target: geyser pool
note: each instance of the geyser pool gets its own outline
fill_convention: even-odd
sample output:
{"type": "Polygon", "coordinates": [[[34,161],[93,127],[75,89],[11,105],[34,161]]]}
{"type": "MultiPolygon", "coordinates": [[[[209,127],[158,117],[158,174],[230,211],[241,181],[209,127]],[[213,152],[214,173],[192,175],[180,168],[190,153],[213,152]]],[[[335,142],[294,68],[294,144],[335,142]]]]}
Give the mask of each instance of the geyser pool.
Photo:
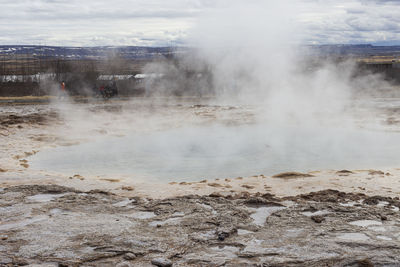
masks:
{"type": "Polygon", "coordinates": [[[270,175],[286,171],[306,171],[326,169],[364,169],[396,167],[399,161],[400,141],[400,133],[359,129],[317,128],[250,125],[232,126],[208,125],[195,127],[186,127],[148,133],[133,133],[123,137],[102,137],[89,142],[71,146],[54,148],[41,151],[30,159],[31,168],[62,173],[69,175],[77,174],[112,177],[122,175],[135,180],[168,181],[193,180],[247,176],[259,174],[270,175]]]}

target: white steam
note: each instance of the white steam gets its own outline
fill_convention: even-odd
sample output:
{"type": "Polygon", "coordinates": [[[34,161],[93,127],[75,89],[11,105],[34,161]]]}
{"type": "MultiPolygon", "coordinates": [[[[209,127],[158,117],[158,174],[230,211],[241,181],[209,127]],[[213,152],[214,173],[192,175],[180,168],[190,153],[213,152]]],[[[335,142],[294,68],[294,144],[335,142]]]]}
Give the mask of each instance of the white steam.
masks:
{"type": "Polygon", "coordinates": [[[180,65],[168,61],[160,63],[152,63],[147,67],[146,72],[162,73],[170,77],[160,84],[148,83],[147,92],[157,92],[162,95],[174,94],[174,90],[179,89],[185,94],[194,91],[203,96],[212,92],[218,103],[255,105],[263,107],[262,117],[279,121],[294,120],[303,122],[318,119],[345,116],[357,90],[377,90],[376,85],[383,82],[376,76],[368,75],[353,77],[356,70],[355,62],[343,61],[338,63],[311,53],[304,45],[305,32],[298,19],[298,10],[304,10],[305,5],[299,1],[217,1],[216,8],[200,17],[188,38],[187,44],[193,48],[187,55],[180,59],[180,65]],[[206,79],[198,79],[193,82],[193,78],[182,75],[182,71],[188,69],[209,74],[206,79]]]}
{"type": "MultiPolygon", "coordinates": [[[[300,169],[339,168],[365,167],[371,163],[370,155],[382,155],[382,147],[389,148],[388,144],[380,134],[361,132],[353,122],[352,108],[357,97],[377,90],[387,85],[376,75],[354,75],[357,71],[354,61],[335,61],[316,56],[306,50],[302,43],[302,26],[295,22],[300,1],[269,1],[252,0],[248,1],[217,1],[218,8],[200,17],[188,38],[188,44],[192,47],[182,58],[150,63],[144,72],[158,74],[147,82],[146,93],[153,96],[199,96],[218,106],[199,107],[187,105],[183,108],[176,106],[170,109],[157,103],[152,111],[139,108],[124,110],[119,113],[97,118],[114,120],[111,125],[116,126],[116,117],[124,124],[122,132],[138,129],[157,129],[162,133],[126,138],[121,149],[113,150],[115,142],[107,143],[104,158],[112,151],[116,153],[123,150],[123,159],[131,159],[147,170],[158,170],[162,174],[171,172],[172,177],[179,172],[180,167],[199,171],[193,176],[200,177],[203,170],[214,169],[219,176],[225,169],[229,175],[235,175],[235,168],[251,166],[255,173],[259,171],[300,169]],[[240,124],[253,124],[249,129],[234,128],[240,124]],[[368,145],[377,138],[383,142],[376,146],[368,145]],[[237,114],[234,108],[225,111],[224,106],[239,106],[237,114]],[[226,127],[228,119],[234,123],[235,127],[226,127]],[[164,130],[178,127],[178,132],[164,130]],[[210,126],[210,122],[222,124],[210,126]],[[198,128],[200,124],[210,128],[198,128]],[[246,117],[248,111],[252,116],[246,117]]],[[[91,119],[91,123],[75,124],[79,127],[95,128],[97,122],[91,119]]],[[[393,150],[383,154],[392,156],[393,150]]],[[[81,117],[89,118],[90,112],[81,117]]]]}

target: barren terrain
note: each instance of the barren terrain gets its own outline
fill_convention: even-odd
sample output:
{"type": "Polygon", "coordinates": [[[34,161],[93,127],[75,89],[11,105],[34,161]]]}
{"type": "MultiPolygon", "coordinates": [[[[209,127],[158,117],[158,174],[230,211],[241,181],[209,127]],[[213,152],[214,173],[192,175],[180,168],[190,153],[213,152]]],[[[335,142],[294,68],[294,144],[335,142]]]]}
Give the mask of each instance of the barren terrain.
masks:
{"type": "MultiPolygon", "coordinates": [[[[117,100],[105,103],[62,103],[39,105],[0,105],[0,266],[14,266],[40,264],[46,266],[289,266],[399,266],[400,216],[399,210],[400,172],[396,165],[388,169],[342,170],[316,170],[305,173],[291,172],[273,175],[257,174],[247,177],[226,177],[214,180],[206,179],[200,181],[153,183],[121,177],[109,177],[83,176],[78,173],[60,173],[30,169],[30,157],[42,150],[54,147],[75,145],[99,136],[124,136],[130,131],[157,131],[186,124],[199,125],[214,121],[224,124],[254,121],[257,107],[225,106],[195,103],[191,100],[173,101],[144,101],[138,99],[129,101],[117,100]],[[149,118],[160,117],[155,123],[149,123],[149,118]]],[[[370,119],[372,125],[380,124],[389,131],[398,131],[398,109],[385,107],[377,110],[377,115],[370,119]]],[[[364,119],[362,108],[358,115],[364,119]]]]}

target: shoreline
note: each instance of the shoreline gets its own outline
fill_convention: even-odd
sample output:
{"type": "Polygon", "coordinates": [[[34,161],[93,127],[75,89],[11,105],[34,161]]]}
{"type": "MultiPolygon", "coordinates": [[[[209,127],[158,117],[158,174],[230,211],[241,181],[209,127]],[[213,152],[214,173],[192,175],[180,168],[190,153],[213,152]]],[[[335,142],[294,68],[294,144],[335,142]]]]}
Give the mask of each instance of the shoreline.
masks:
{"type": "Polygon", "coordinates": [[[201,196],[216,193],[227,195],[235,193],[269,193],[281,197],[287,197],[330,189],[348,193],[361,193],[369,195],[377,195],[387,197],[395,197],[400,195],[400,170],[392,169],[384,172],[380,170],[363,170],[351,171],[347,170],[335,171],[335,170],[312,172],[308,174],[295,173],[296,175],[277,174],[279,177],[266,176],[262,175],[247,177],[241,177],[199,181],[195,182],[137,182],[111,177],[85,177],[78,174],[67,176],[57,176],[46,174],[29,174],[6,172],[0,173],[0,187],[34,184],[40,185],[51,184],[70,187],[80,190],[91,190],[98,189],[124,196],[133,196],[148,197],[156,199],[189,195],[197,195],[201,196]]]}
{"type": "MultiPolygon", "coordinates": [[[[29,157],[46,148],[84,143],[91,137],[125,136],[127,129],[126,124],[146,125],[146,119],[136,118],[118,117],[124,107],[111,101],[105,109],[96,104],[90,107],[95,113],[87,111],[85,106],[74,105],[75,113],[61,112],[53,105],[35,106],[16,106],[11,113],[0,118],[0,132],[5,144],[0,151],[0,169],[1,187],[7,186],[33,183],[40,184],[51,183],[79,189],[86,188],[108,190],[126,195],[135,194],[142,196],[157,197],[157,192],[162,192],[161,196],[174,197],[189,194],[207,195],[216,192],[228,194],[233,192],[269,193],[282,197],[290,196],[328,189],[332,189],[350,193],[364,193],[372,195],[395,196],[400,193],[400,169],[395,167],[381,170],[328,170],[314,171],[301,175],[274,177],[261,174],[247,177],[235,177],[215,179],[200,179],[196,182],[184,181],[155,182],[147,183],[143,180],[137,181],[127,176],[123,177],[117,176],[91,176],[86,177],[79,173],[60,174],[43,171],[31,170],[29,164],[29,157]],[[79,121],[75,121],[75,116],[95,116],[100,118],[93,117],[94,121],[82,126],[79,121]],[[83,128],[77,132],[69,130],[66,136],[66,128],[83,128]],[[104,116],[112,121],[112,125],[102,122],[104,116]],[[124,187],[135,189],[130,191],[120,189],[124,187]]],[[[241,110],[202,106],[187,109],[178,105],[172,113],[176,118],[170,118],[168,107],[162,107],[160,112],[165,114],[160,118],[173,122],[181,119],[179,114],[190,113],[189,118],[183,118],[202,123],[214,120],[216,116],[234,121],[242,119],[251,120],[253,115],[248,109],[241,110]]],[[[148,131],[164,129],[168,124],[148,128],[148,131]]],[[[145,110],[151,117],[151,109],[146,110],[146,106],[138,106],[133,109],[145,110]]],[[[62,109],[72,109],[68,105],[62,109]]]]}
{"type": "Polygon", "coordinates": [[[262,175],[190,182],[141,183],[117,177],[84,177],[78,173],[58,174],[30,169],[28,157],[45,148],[81,143],[96,136],[112,136],[125,134],[131,124],[148,131],[161,130],[183,122],[208,123],[215,120],[232,122],[253,120],[251,111],[206,106],[192,107],[175,106],[172,113],[166,108],[160,107],[161,124],[148,127],[147,116],[153,116],[152,110],[139,106],[136,110],[144,110],[143,117],[120,116],[124,107],[112,103],[105,108],[94,104],[89,111],[78,105],[57,107],[49,105],[8,106],[8,111],[0,115],[0,134],[4,144],[0,149],[0,266],[40,265],[45,266],[116,266],[120,267],[143,266],[261,266],[266,264],[276,266],[369,266],[394,265],[400,262],[400,200],[400,169],[366,170],[328,170],[305,173],[290,172],[267,176],[262,175]],[[81,123],[78,116],[91,116],[92,121],[81,123]]]}

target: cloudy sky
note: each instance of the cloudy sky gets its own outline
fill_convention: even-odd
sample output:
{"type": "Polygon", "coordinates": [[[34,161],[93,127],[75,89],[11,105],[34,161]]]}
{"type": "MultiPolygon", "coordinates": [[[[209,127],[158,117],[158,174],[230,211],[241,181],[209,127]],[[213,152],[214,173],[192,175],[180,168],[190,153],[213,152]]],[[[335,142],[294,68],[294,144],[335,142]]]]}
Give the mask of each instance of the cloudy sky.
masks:
{"type": "MultiPolygon", "coordinates": [[[[148,46],[175,45],[183,44],[193,29],[206,18],[215,11],[222,12],[234,3],[238,5],[246,5],[250,3],[254,6],[260,5],[260,10],[268,10],[268,0],[135,0],[128,1],[118,0],[109,1],[99,0],[0,0],[0,45],[15,44],[82,46],[113,45],[144,45],[148,46]]],[[[305,43],[320,44],[353,43],[400,44],[400,1],[346,0],[296,0],[286,2],[294,7],[295,12],[281,12],[278,16],[289,16],[294,23],[302,26],[301,37],[305,43]]],[[[229,21],[224,21],[224,25],[229,25],[229,21]]],[[[228,19],[222,16],[221,20],[228,19]]]]}

